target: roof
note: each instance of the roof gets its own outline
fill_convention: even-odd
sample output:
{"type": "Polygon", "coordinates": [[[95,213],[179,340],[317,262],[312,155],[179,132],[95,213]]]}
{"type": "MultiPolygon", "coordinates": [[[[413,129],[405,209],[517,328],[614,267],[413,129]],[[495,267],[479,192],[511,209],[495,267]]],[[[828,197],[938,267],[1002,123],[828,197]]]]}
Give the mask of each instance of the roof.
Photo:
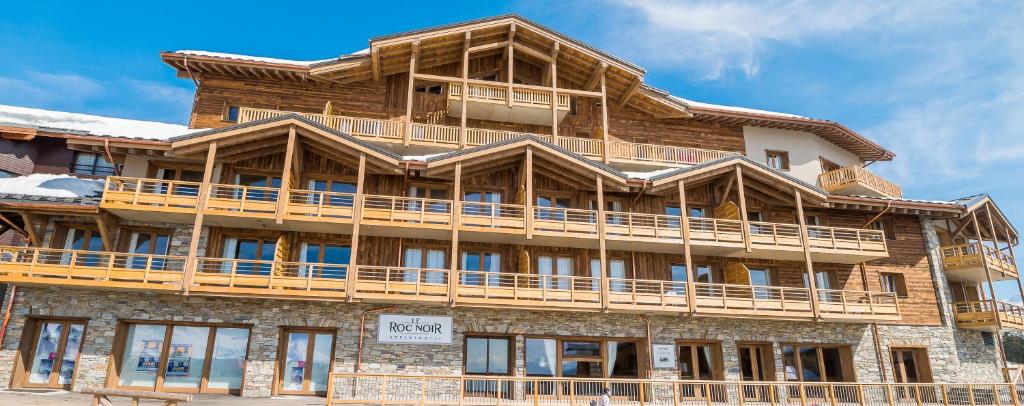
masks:
{"type": "Polygon", "coordinates": [[[101,180],[81,178],[69,175],[39,174],[31,174],[24,176],[0,179],[0,205],[97,205],[105,183],[101,180]]]}
{"type": "Polygon", "coordinates": [[[173,136],[201,130],[190,130],[187,126],[150,121],[135,120],[66,112],[5,105],[0,105],[0,124],[32,127],[41,131],[57,133],[152,140],[166,140],[173,136]]]}
{"type": "Polygon", "coordinates": [[[648,180],[652,182],[652,186],[657,186],[673,179],[682,178],[686,175],[694,173],[702,172],[707,169],[734,164],[741,164],[754,169],[760,172],[782,180],[793,185],[815,194],[821,198],[828,196],[828,192],[815,185],[810,184],[790,175],[790,174],[777,170],[755,161],[743,155],[731,155],[690,166],[669,171],[660,171],[660,173],[653,174],[648,180]]]}
{"type": "Polygon", "coordinates": [[[218,59],[284,65],[291,65],[299,67],[309,67],[326,64],[346,59],[352,57],[368,56],[371,49],[367,48],[362,50],[347,54],[342,54],[340,57],[317,60],[293,60],[255,56],[198,50],[183,50],[173,51],[177,54],[218,59]]]}

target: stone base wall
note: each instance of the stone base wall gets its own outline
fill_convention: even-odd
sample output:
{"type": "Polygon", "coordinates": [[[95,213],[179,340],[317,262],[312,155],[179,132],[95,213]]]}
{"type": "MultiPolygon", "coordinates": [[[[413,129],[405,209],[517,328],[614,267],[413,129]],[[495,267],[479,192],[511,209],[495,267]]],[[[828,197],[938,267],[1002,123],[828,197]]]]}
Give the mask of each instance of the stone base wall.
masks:
{"type": "MultiPolygon", "coordinates": [[[[9,386],[16,352],[29,316],[87,317],[89,321],[74,388],[105,384],[118,320],[181,321],[211,323],[239,323],[252,325],[243,396],[270,396],[281,327],[323,327],[337,329],[334,372],[353,372],[356,356],[361,312],[382,306],[329,302],[220,298],[48,288],[19,287],[0,356],[0,386],[9,386]]],[[[376,343],[377,315],[367,317],[362,372],[454,375],[463,372],[463,338],[470,333],[500,333],[516,336],[515,374],[524,375],[524,335],[617,337],[644,338],[648,329],[639,315],[415,306],[401,306],[394,313],[453,316],[454,324],[453,345],[400,345],[376,343]]],[[[680,339],[721,340],[727,381],[739,380],[739,359],[736,342],[772,342],[778,380],[784,380],[781,353],[781,343],[812,343],[849,345],[852,350],[857,382],[882,382],[872,330],[870,324],[805,322],[678,316],[649,316],[653,344],[671,344],[680,339]]],[[[1002,382],[994,347],[984,345],[979,334],[945,327],[899,326],[879,326],[885,369],[891,378],[892,368],[887,349],[893,346],[926,346],[935,382],[1002,382]]],[[[654,378],[669,379],[679,375],[676,369],[654,370],[654,378]]]]}

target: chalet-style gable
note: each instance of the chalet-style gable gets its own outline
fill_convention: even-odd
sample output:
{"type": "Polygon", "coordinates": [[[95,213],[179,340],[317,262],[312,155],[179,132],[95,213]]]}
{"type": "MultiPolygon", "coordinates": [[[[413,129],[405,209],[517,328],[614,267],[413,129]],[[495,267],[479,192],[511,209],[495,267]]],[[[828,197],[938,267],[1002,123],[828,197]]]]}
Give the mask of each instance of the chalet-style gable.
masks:
{"type": "MultiPolygon", "coordinates": [[[[821,189],[786,174],[767,167],[744,156],[734,155],[696,165],[657,174],[648,179],[651,183],[651,192],[655,193],[677,187],[678,182],[684,179],[687,183],[704,181],[708,179],[724,175],[741,168],[744,176],[756,179],[775,190],[791,192],[798,189],[811,201],[818,203],[824,202],[828,194],[821,189]]],[[[778,195],[773,191],[762,189],[770,198],[778,195]]],[[[780,196],[778,200],[784,200],[780,196]]]]}

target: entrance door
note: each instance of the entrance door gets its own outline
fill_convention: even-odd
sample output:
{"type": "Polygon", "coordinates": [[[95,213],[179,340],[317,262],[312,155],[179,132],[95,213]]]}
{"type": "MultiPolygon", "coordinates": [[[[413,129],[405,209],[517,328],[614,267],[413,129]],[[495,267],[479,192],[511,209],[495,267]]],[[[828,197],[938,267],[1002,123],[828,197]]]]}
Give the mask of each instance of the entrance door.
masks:
{"type": "Polygon", "coordinates": [[[283,331],[282,338],[283,358],[279,375],[279,393],[288,394],[325,395],[327,390],[328,378],[332,366],[334,347],[334,332],[299,329],[289,329],[283,331]]]}
{"type": "Polygon", "coordinates": [[[70,390],[73,380],[80,353],[81,346],[85,331],[85,322],[81,321],[53,320],[43,320],[38,322],[33,337],[34,346],[27,361],[27,371],[24,376],[23,386],[61,389],[70,390]]]}
{"type": "MultiPolygon", "coordinates": [[[[926,350],[922,348],[891,348],[891,358],[895,382],[911,384],[918,383],[931,383],[932,379],[928,363],[926,350]]],[[[898,388],[894,394],[899,398],[916,400],[925,394],[908,387],[909,388],[898,388]]],[[[924,400],[930,400],[925,395],[924,400]]]]}
{"type": "MultiPolygon", "coordinates": [[[[743,344],[737,346],[739,356],[741,371],[741,380],[745,382],[756,382],[775,381],[774,360],[771,344],[743,344]]],[[[748,399],[756,399],[765,402],[770,400],[770,392],[769,387],[757,384],[744,384],[743,387],[744,396],[748,399]]]]}

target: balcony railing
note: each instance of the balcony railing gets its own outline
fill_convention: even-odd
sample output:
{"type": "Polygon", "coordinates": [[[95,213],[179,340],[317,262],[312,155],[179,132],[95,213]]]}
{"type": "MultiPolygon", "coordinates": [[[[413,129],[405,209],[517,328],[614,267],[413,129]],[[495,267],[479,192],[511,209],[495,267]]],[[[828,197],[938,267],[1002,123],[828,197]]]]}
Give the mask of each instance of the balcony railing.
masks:
{"type": "Polygon", "coordinates": [[[1024,307],[1016,304],[993,300],[981,300],[979,301],[961,301],[952,303],[958,326],[965,328],[993,331],[1001,325],[1005,329],[1024,330],[1024,307]]]}
{"type": "Polygon", "coordinates": [[[427,269],[404,267],[378,266],[359,266],[356,275],[355,297],[363,299],[373,299],[389,301],[400,300],[407,300],[431,302],[447,302],[449,298],[449,288],[448,283],[449,271],[445,269],[427,269]]]}
{"type": "MultiPolygon", "coordinates": [[[[239,124],[291,114],[297,114],[327,127],[361,137],[379,141],[400,142],[404,140],[405,121],[306,113],[242,107],[239,113],[239,124]]],[[[738,153],[734,152],[617,141],[610,141],[609,146],[609,159],[622,162],[676,165],[689,165],[702,163],[738,153]]],[[[409,141],[413,144],[454,148],[460,147],[460,127],[435,124],[413,123],[409,141]]],[[[559,137],[556,143],[550,135],[532,134],[549,142],[553,142],[564,149],[591,159],[600,159],[604,156],[602,140],[577,137],[559,137]]],[[[528,134],[523,132],[477,128],[467,128],[465,142],[466,146],[478,146],[507,140],[528,134]]]]}
{"type": "Polygon", "coordinates": [[[26,247],[0,247],[0,281],[14,283],[38,284],[160,290],[177,290],[181,288],[185,258],[176,256],[54,249],[26,247]]]}
{"type": "Polygon", "coordinates": [[[206,207],[206,211],[236,214],[253,215],[271,215],[276,213],[280,189],[276,188],[223,184],[213,184],[206,207]]]}
{"type": "Polygon", "coordinates": [[[889,317],[895,319],[899,318],[899,308],[896,294],[888,292],[852,291],[845,290],[817,289],[819,310],[823,317],[852,318],[866,318],[873,319],[889,317]]]}
{"type": "Polygon", "coordinates": [[[346,284],[347,264],[338,264],[286,262],[218,258],[199,258],[197,264],[197,268],[189,291],[241,295],[254,295],[270,297],[303,297],[340,299],[346,297],[346,284]]]}
{"type": "Polygon", "coordinates": [[[696,283],[695,287],[698,311],[740,315],[740,314],[755,315],[783,315],[799,317],[807,317],[812,315],[811,298],[809,289],[772,286],[765,286],[709,283],[696,283]]]}
{"type": "Polygon", "coordinates": [[[450,226],[452,221],[452,200],[446,200],[375,195],[365,195],[363,199],[362,220],[443,226],[450,226]]]}
{"type": "Polygon", "coordinates": [[[545,232],[567,234],[582,234],[591,236],[595,236],[598,231],[597,218],[597,210],[539,207],[534,207],[533,220],[534,229],[538,232],[545,232]]]}
{"type": "Polygon", "coordinates": [[[608,278],[609,290],[608,304],[611,309],[659,311],[660,310],[682,312],[688,310],[686,282],[657,280],[608,278]]]}
{"type": "Polygon", "coordinates": [[[598,278],[563,275],[550,275],[473,271],[459,271],[459,276],[456,303],[496,305],[529,306],[548,306],[572,308],[600,308],[601,304],[600,282],[598,278]]]}
{"type": "MultiPolygon", "coordinates": [[[[511,104],[520,106],[533,107],[542,107],[551,108],[552,95],[550,91],[527,88],[521,85],[513,85],[511,95],[511,104]]],[[[491,85],[487,84],[471,83],[467,94],[469,100],[492,103],[509,103],[509,85],[501,84],[491,85]]],[[[449,83],[449,99],[461,99],[462,85],[458,83],[449,83]]],[[[558,94],[557,107],[562,110],[569,110],[570,97],[566,94],[558,94]]]]}
{"type": "Polygon", "coordinates": [[[983,272],[986,265],[993,271],[1001,273],[1005,276],[1016,277],[1018,273],[1014,258],[1002,251],[981,243],[972,243],[941,247],[944,266],[947,271],[967,271],[971,270],[983,272]]]}
{"type": "Polygon", "coordinates": [[[460,224],[465,227],[479,227],[492,229],[513,230],[523,230],[525,227],[525,207],[522,205],[493,203],[461,202],[462,208],[460,218],[460,224]]]}
{"type": "Polygon", "coordinates": [[[125,177],[116,177],[110,176],[106,180],[102,202],[106,207],[130,208],[134,207],[142,209],[150,207],[165,210],[195,211],[198,201],[198,194],[201,184],[196,182],[174,181],[125,177]]]}
{"type": "Polygon", "coordinates": [[[584,406],[599,399],[604,388],[610,388],[612,393],[611,403],[616,405],[659,406],[702,405],[708,406],[733,405],[972,405],[980,406],[1003,405],[1019,405],[1023,390],[1019,384],[997,383],[919,383],[913,384],[836,382],[710,381],[659,379],[570,378],[472,375],[414,375],[331,373],[328,382],[326,405],[353,404],[464,405],[584,406]]]}
{"type": "Polygon", "coordinates": [[[818,177],[820,186],[830,192],[840,192],[846,190],[852,190],[856,191],[865,190],[884,196],[896,198],[902,198],[902,190],[900,186],[873,173],[859,165],[855,165],[823,173],[818,177]]]}
{"type": "Polygon", "coordinates": [[[884,232],[879,230],[814,226],[808,226],[809,242],[812,250],[852,250],[870,252],[887,252],[886,242],[884,232]]]}
{"type": "Polygon", "coordinates": [[[355,193],[347,193],[293,189],[289,191],[288,203],[285,207],[285,217],[305,220],[310,219],[352,219],[354,214],[355,198],[355,193]]]}
{"type": "Polygon", "coordinates": [[[610,237],[622,237],[651,239],[678,240],[682,238],[681,231],[681,216],[620,212],[605,212],[606,221],[606,234],[610,237]]]}

